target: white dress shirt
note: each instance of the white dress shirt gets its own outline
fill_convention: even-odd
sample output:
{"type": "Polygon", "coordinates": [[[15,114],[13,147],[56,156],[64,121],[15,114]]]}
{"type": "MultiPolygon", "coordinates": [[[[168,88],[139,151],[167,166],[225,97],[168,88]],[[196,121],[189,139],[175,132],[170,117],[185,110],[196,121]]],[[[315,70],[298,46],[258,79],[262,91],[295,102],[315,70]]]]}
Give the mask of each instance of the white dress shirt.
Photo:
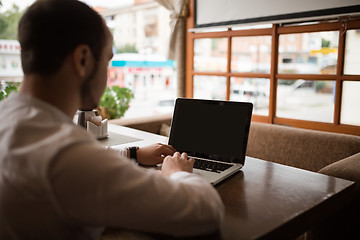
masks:
{"type": "Polygon", "coordinates": [[[0,239],[99,239],[101,232],[105,226],[182,236],[210,233],[218,228],[224,213],[224,207],[218,193],[208,182],[193,174],[178,172],[167,178],[153,170],[147,170],[139,167],[132,161],[112,150],[103,148],[83,129],[77,126],[62,112],[53,106],[34,98],[14,92],[10,97],[0,103],[0,239]]]}

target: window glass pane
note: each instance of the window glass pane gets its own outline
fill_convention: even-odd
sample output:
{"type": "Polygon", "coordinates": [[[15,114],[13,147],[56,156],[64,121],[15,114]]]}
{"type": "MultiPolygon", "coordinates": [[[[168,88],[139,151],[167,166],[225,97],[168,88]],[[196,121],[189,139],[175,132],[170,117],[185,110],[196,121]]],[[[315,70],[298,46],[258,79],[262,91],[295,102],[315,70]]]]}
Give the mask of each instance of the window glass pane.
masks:
{"type": "Polygon", "coordinates": [[[231,72],[247,72],[266,73],[270,73],[271,57],[271,36],[259,36],[257,37],[236,37],[232,38],[232,51],[231,72]]]}
{"type": "Polygon", "coordinates": [[[277,104],[276,115],[279,117],[324,122],[333,122],[334,105],[335,83],[334,81],[316,81],[294,80],[279,80],[277,88],[277,104]]]}
{"type": "Polygon", "coordinates": [[[168,45],[166,43],[171,30],[166,20],[169,19],[169,11],[157,3],[153,0],[151,0],[152,4],[145,8],[141,7],[135,3],[130,5],[119,8],[114,8],[110,11],[104,11],[102,14],[114,37],[114,56],[110,63],[108,74],[108,86],[111,87],[115,86],[126,87],[132,90],[135,96],[130,102],[130,107],[126,112],[124,118],[132,118],[148,116],[163,113],[172,112],[172,107],[176,94],[177,81],[176,76],[175,62],[167,58],[168,45]]]}
{"type": "Polygon", "coordinates": [[[227,38],[207,38],[205,39],[195,39],[194,44],[194,71],[198,71],[225,72],[227,65],[227,38]]]}
{"type": "Polygon", "coordinates": [[[129,109],[126,113],[124,118],[132,118],[155,115],[158,114],[172,113],[173,109],[174,101],[176,97],[176,86],[177,86],[175,73],[173,69],[159,68],[157,71],[151,68],[138,70],[140,72],[131,72],[131,68],[125,70],[115,70],[109,69],[109,74],[115,73],[115,75],[119,73],[123,74],[126,86],[132,90],[135,96],[135,98],[131,100],[129,109]],[[129,74],[124,74],[120,71],[129,71],[129,74]]]}
{"type": "Polygon", "coordinates": [[[347,124],[360,126],[360,82],[348,81],[344,81],[343,84],[342,96],[341,113],[341,123],[343,124],[347,124]]]}
{"type": "Polygon", "coordinates": [[[254,106],[253,107],[253,113],[259,115],[263,115],[268,116],[269,110],[270,81],[269,79],[259,78],[236,78],[231,78],[231,83],[230,100],[234,101],[247,102],[252,102],[254,106]]]}
{"type": "Polygon", "coordinates": [[[226,78],[224,77],[212,76],[194,76],[194,98],[203,99],[210,99],[225,100],[226,98],[226,78]]]}
{"type": "Polygon", "coordinates": [[[346,38],[345,53],[344,74],[354,74],[359,75],[360,73],[360,44],[360,30],[348,30],[347,33],[346,38]]]}
{"type": "Polygon", "coordinates": [[[279,56],[278,71],[279,73],[302,74],[336,74],[339,32],[335,31],[330,32],[303,33],[297,34],[288,34],[280,35],[279,42],[279,56]]]}

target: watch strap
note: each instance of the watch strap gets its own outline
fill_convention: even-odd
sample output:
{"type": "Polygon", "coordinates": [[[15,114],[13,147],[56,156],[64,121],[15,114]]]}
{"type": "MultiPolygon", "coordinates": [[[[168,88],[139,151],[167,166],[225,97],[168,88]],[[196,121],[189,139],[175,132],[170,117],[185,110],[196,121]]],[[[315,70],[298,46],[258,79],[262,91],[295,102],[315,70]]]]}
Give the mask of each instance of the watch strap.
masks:
{"type": "Polygon", "coordinates": [[[133,147],[128,147],[129,153],[129,155],[130,159],[134,159],[137,160],[137,150],[140,148],[137,146],[131,146],[133,147]]]}

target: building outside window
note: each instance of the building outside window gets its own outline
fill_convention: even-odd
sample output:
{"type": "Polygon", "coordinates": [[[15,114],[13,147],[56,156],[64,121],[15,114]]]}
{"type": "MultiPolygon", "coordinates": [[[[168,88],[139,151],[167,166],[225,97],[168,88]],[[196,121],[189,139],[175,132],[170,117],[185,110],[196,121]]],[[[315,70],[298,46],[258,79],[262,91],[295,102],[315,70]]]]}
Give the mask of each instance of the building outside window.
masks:
{"type": "Polygon", "coordinates": [[[20,43],[16,40],[12,40],[0,39],[0,90],[5,88],[9,83],[14,83],[15,85],[19,85],[22,79],[23,74],[21,65],[20,50],[20,43]]]}
{"type": "Polygon", "coordinates": [[[115,53],[109,67],[109,76],[108,85],[111,86],[117,85],[117,86],[130,88],[135,94],[135,98],[131,101],[130,106],[124,117],[129,118],[139,117],[172,112],[174,100],[176,96],[176,81],[175,62],[167,59],[168,41],[170,35],[169,18],[169,11],[152,0],[147,0],[139,1],[135,0],[133,5],[105,10],[100,12],[105,19],[114,36],[114,49],[115,53]]]}
{"type": "MultiPolygon", "coordinates": [[[[125,114],[124,118],[132,118],[172,112],[174,100],[176,96],[176,75],[175,62],[167,59],[168,43],[170,34],[169,17],[169,11],[153,0],[136,0],[118,1],[116,7],[116,1],[113,2],[110,7],[103,7],[102,4],[106,6],[107,2],[88,0],[82,0],[103,16],[114,37],[114,57],[110,63],[108,74],[108,87],[114,86],[127,87],[133,91],[135,98],[131,100],[129,109],[125,114]]],[[[9,82],[15,82],[19,85],[23,76],[20,57],[20,47],[15,35],[14,39],[8,40],[0,40],[0,82],[3,89],[9,82]]],[[[34,0],[20,2],[23,9],[34,2],[34,0]]],[[[21,15],[23,10],[18,10],[21,15]]],[[[9,5],[7,1],[5,5],[9,5]]]]}

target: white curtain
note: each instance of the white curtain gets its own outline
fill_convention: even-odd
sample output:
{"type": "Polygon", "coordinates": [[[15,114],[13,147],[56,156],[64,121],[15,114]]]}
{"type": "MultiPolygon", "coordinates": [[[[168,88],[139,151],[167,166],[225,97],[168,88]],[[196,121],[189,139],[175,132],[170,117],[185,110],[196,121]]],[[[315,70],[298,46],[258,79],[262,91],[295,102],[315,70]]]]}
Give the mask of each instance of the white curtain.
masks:
{"type": "Polygon", "coordinates": [[[185,97],[185,50],[186,22],[186,18],[188,14],[188,0],[156,0],[159,4],[163,6],[170,11],[170,21],[171,33],[170,37],[169,44],[168,58],[176,61],[177,79],[177,97],[185,97]]]}

